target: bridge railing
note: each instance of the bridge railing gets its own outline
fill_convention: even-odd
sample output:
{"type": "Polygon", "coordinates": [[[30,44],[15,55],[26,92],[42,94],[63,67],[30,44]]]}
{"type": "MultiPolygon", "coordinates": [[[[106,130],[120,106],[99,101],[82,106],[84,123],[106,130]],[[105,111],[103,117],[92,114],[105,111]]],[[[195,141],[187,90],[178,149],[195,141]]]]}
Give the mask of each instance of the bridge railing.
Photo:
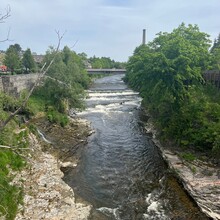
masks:
{"type": "Polygon", "coordinates": [[[88,74],[122,74],[126,73],[126,69],[87,69],[88,74]]]}

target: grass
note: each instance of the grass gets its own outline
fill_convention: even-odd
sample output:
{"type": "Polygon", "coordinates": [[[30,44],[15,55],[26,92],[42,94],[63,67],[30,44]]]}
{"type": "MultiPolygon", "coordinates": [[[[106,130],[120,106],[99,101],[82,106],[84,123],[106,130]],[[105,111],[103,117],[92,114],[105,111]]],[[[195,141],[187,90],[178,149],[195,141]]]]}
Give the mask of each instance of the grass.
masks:
{"type": "Polygon", "coordinates": [[[42,97],[33,95],[29,98],[28,103],[28,108],[34,115],[38,113],[39,112],[44,112],[45,110],[45,106],[46,102],[42,97]]]}
{"type": "Polygon", "coordinates": [[[16,170],[20,169],[24,166],[24,162],[20,156],[10,150],[0,150],[0,216],[4,216],[6,220],[11,220],[15,218],[18,208],[18,204],[22,204],[22,189],[16,185],[12,185],[11,182],[13,178],[10,173],[10,170],[16,170]]]}
{"type": "Polygon", "coordinates": [[[12,150],[4,148],[0,148],[0,219],[10,220],[14,219],[17,213],[19,203],[22,204],[23,193],[21,187],[12,184],[13,178],[12,171],[18,171],[22,169],[25,165],[25,161],[20,155],[18,149],[16,152],[16,147],[21,148],[28,147],[28,130],[23,130],[20,132],[11,132],[17,128],[16,124],[13,120],[0,134],[0,145],[11,146],[15,146],[12,150]]]}
{"type": "Polygon", "coordinates": [[[195,160],[196,160],[196,156],[191,153],[182,153],[181,156],[184,160],[191,162],[195,160]]]}

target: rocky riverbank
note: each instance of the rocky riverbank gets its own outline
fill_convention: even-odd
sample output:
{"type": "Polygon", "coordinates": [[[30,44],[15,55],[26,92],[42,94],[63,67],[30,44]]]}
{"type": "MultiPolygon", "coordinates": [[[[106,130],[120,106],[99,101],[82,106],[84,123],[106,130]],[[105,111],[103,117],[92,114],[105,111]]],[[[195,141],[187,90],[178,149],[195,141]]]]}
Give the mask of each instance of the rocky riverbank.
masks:
{"type": "Polygon", "coordinates": [[[215,163],[211,162],[207,156],[203,155],[196,155],[191,161],[191,158],[187,159],[182,155],[191,155],[191,151],[189,151],[182,149],[168,146],[164,145],[162,146],[160,142],[157,138],[157,132],[152,123],[150,116],[147,116],[147,112],[145,116],[147,119],[147,123],[145,124],[145,128],[146,132],[151,136],[154,143],[159,148],[164,159],[167,163],[170,169],[174,171],[175,174],[183,185],[186,190],[196,203],[201,210],[203,212],[210,218],[216,220],[220,220],[220,163],[215,163]]]}
{"type": "Polygon", "coordinates": [[[87,121],[78,119],[74,119],[67,128],[63,128],[57,125],[48,123],[45,119],[41,118],[34,121],[34,122],[41,131],[41,135],[44,134],[44,141],[40,141],[35,135],[30,135],[30,152],[28,156],[28,165],[26,169],[19,173],[14,181],[24,187],[24,204],[20,208],[20,210],[15,220],[39,219],[46,220],[73,220],[82,220],[87,219],[90,213],[91,207],[92,206],[79,203],[76,203],[73,190],[62,180],[63,174],[60,169],[63,167],[67,168],[69,166],[73,167],[76,166],[80,156],[79,150],[83,148],[88,136],[92,132],[87,121]]]}

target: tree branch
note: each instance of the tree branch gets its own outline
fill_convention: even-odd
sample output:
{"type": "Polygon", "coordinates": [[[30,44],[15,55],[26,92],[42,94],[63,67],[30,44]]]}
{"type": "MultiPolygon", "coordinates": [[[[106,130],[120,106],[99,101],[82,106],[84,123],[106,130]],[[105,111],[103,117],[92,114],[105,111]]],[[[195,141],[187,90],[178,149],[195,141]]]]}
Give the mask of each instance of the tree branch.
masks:
{"type": "Polygon", "coordinates": [[[21,105],[17,110],[12,113],[11,114],[0,126],[0,132],[2,132],[2,131],[5,127],[15,116],[17,114],[25,107],[28,101],[34,90],[39,84],[41,81],[41,80],[45,75],[53,63],[55,59],[57,54],[58,54],[60,45],[62,40],[65,33],[64,32],[61,36],[59,32],[60,31],[56,31],[58,39],[58,42],[54,57],[53,58],[50,62],[47,68],[45,63],[41,70],[41,71],[38,75],[37,79],[29,92],[27,96],[24,100],[21,105]]]}
{"type": "Polygon", "coordinates": [[[29,150],[29,148],[18,148],[14,146],[10,146],[0,145],[0,148],[8,149],[19,150],[29,150]]]}
{"type": "Polygon", "coordinates": [[[4,14],[0,14],[0,23],[4,23],[7,18],[11,16],[10,12],[11,14],[11,9],[9,5],[8,5],[6,9],[6,13],[4,14]]]}
{"type": "MultiPolygon", "coordinates": [[[[6,10],[5,14],[0,14],[0,23],[5,23],[5,20],[9,17],[11,16],[11,9],[9,5],[8,5],[6,9],[6,10]]],[[[2,40],[0,40],[0,43],[2,43],[6,41],[9,41],[10,29],[11,28],[9,28],[6,39],[2,40]]]]}
{"type": "Polygon", "coordinates": [[[9,39],[11,29],[9,28],[7,35],[7,36],[4,40],[0,40],[0,44],[1,43],[8,41],[13,41],[9,39]]]}

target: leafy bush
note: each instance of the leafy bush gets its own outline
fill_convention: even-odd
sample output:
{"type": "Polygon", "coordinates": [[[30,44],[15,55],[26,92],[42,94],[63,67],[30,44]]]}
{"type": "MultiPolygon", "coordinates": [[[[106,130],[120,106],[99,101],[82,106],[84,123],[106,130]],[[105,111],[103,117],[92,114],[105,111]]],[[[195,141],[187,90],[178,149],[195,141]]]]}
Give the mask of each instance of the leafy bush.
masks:
{"type": "Polygon", "coordinates": [[[183,153],[181,156],[183,159],[191,162],[195,160],[196,159],[195,155],[194,155],[191,153],[183,153]]]}
{"type": "Polygon", "coordinates": [[[60,113],[52,109],[52,110],[50,109],[47,113],[47,117],[50,122],[53,123],[59,124],[63,127],[64,127],[69,123],[69,119],[68,119],[67,115],[63,114],[60,113]]]}
{"type": "MultiPolygon", "coordinates": [[[[15,218],[18,209],[18,205],[22,203],[22,189],[10,183],[13,178],[10,171],[13,170],[19,170],[25,166],[25,162],[21,156],[16,151],[11,151],[13,150],[1,148],[0,151],[0,216],[5,216],[5,218],[10,220],[15,218]]],[[[18,147],[27,147],[28,143],[26,139],[27,135],[25,131],[18,134],[12,134],[10,129],[5,129],[4,132],[0,133],[0,145],[16,146],[14,149],[15,150],[18,145],[18,147]]]]}

